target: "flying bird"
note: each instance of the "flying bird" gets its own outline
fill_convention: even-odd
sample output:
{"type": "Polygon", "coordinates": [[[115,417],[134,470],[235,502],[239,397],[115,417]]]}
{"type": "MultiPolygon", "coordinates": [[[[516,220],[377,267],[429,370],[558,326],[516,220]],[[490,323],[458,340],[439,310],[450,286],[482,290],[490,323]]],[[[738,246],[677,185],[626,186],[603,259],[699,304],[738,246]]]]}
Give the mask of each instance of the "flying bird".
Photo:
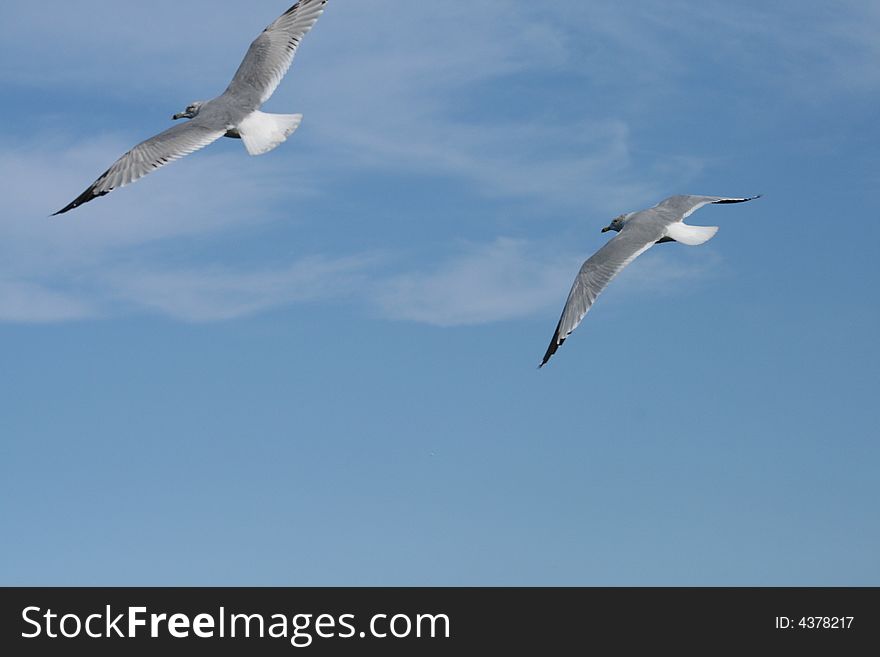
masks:
{"type": "Polygon", "coordinates": [[[636,258],[655,244],[675,241],[691,246],[703,244],[714,236],[719,228],[715,226],[693,226],[684,223],[684,219],[706,204],[730,204],[747,202],[760,197],[739,198],[687,195],[676,195],[668,198],[651,208],[618,216],[600,232],[614,231],[618,233],[583,264],[572,286],[554,335],[539,367],[543,367],[557,350],[580,323],[599,295],[614,277],[636,258]]]}
{"type": "Polygon", "coordinates": [[[164,131],[137,145],[120,158],[75,200],[52,216],[59,215],[135,181],[169,163],[204,147],[223,137],[240,138],[249,154],[256,155],[267,153],[282,143],[296,130],[302,119],[302,114],[265,114],[258,110],[271,96],[291,65],[299,44],[321,15],[328,0],[300,0],[265,29],[252,43],[227,89],[213,100],[193,102],[171,119],[191,119],[164,131]]]}

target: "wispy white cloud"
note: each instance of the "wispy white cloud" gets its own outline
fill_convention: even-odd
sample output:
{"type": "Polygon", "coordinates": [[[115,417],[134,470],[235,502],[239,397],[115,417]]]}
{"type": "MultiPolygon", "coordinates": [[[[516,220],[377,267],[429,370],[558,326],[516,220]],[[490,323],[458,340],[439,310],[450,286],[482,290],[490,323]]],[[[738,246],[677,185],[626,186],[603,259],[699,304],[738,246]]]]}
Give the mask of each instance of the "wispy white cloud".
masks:
{"type": "MultiPolygon", "coordinates": [[[[636,88],[658,79],[668,81],[690,69],[685,50],[694,45],[713,45],[704,54],[732,65],[762,57],[764,66],[750,74],[784,76],[825,63],[837,83],[849,84],[848,72],[859,72],[874,85],[880,76],[874,70],[880,12],[875,2],[843,0],[831,6],[792,2],[649,0],[638,2],[561,0],[551,3],[527,3],[516,0],[483,0],[478,3],[402,3],[397,0],[333,1],[321,21],[324,37],[309,36],[310,48],[298,56],[323,63],[326,72],[342,64],[357,72],[378,63],[389,74],[378,84],[373,77],[360,80],[380,92],[402,77],[421,78],[437,87],[439,96],[448,84],[459,85],[526,70],[578,70],[583,74],[606,80],[625,72],[636,88]]],[[[130,90],[151,87],[199,92],[195,85],[213,85],[200,92],[221,91],[253,37],[286,6],[288,2],[233,3],[216,12],[216,2],[160,0],[139,4],[99,0],[22,2],[4,2],[0,24],[1,75],[6,81],[42,82],[95,89],[112,96],[114,88],[130,90]],[[58,52],[66,53],[63,66],[57,63],[58,52]]]]}
{"type": "Polygon", "coordinates": [[[114,160],[133,145],[118,138],[66,145],[35,137],[29,141],[20,141],[0,151],[0,176],[8,187],[4,200],[5,208],[0,225],[6,240],[15,239],[17,249],[24,244],[44,247],[58,254],[89,253],[93,250],[139,244],[175,237],[198,235],[269,220],[278,214],[273,208],[281,196],[292,199],[313,194],[307,173],[288,165],[283,172],[244,154],[200,152],[155,172],[143,180],[95,201],[73,214],[49,218],[50,214],[81,192],[114,160]]]}
{"type": "Polygon", "coordinates": [[[463,253],[428,271],[403,274],[392,277],[375,288],[375,300],[384,313],[391,318],[409,320],[442,326],[477,324],[522,317],[548,307],[558,296],[559,291],[576,270],[577,262],[573,257],[553,258],[547,253],[534,253],[528,241],[500,238],[488,244],[469,246],[463,253]]]}
{"type": "Polygon", "coordinates": [[[710,248],[695,249],[679,245],[665,244],[653,248],[640,257],[620,273],[614,282],[616,295],[637,297],[645,294],[653,296],[673,296],[684,290],[692,289],[721,275],[724,270],[724,261],[719,253],[710,248]]]}
{"type": "Polygon", "coordinates": [[[14,281],[4,280],[0,275],[0,321],[19,323],[44,323],[77,320],[95,317],[98,312],[89,302],[74,295],[56,291],[31,281],[14,281]]]}
{"type": "Polygon", "coordinates": [[[677,0],[674,11],[667,13],[653,10],[657,20],[670,29],[684,34],[690,26],[675,18],[687,14],[698,28],[692,36],[724,69],[738,63],[741,71],[769,89],[782,90],[793,101],[807,99],[824,104],[838,102],[841,93],[863,94],[877,91],[880,86],[880,70],[876,65],[880,51],[876,36],[880,28],[880,8],[876,3],[859,0],[844,0],[833,5],[807,5],[797,2],[771,3],[726,3],[719,0],[697,4],[677,0]]]}
{"type": "Polygon", "coordinates": [[[216,11],[216,3],[201,1],[181,3],[170,0],[154,0],[149,3],[120,3],[109,0],[84,0],[74,3],[57,0],[41,0],[37,2],[13,1],[3,3],[0,27],[0,77],[8,82],[36,88],[55,85],[63,89],[87,90],[105,99],[131,99],[130,93],[143,93],[145,89],[170,95],[182,91],[189,93],[219,93],[224,88],[250,43],[272,18],[276,3],[260,3],[265,9],[255,10],[253,4],[235,7],[228,3],[221,12],[216,11]]]}
{"type": "Polygon", "coordinates": [[[573,86],[583,79],[564,15],[556,9],[496,0],[476,4],[439,3],[402,5],[382,0],[348,7],[333,16],[333,28],[347,36],[330,51],[326,43],[317,44],[319,64],[301,72],[301,83],[312,90],[307,95],[318,119],[312,127],[321,140],[345,152],[348,166],[455,176],[471,183],[475,190],[488,196],[527,197],[564,210],[585,206],[605,212],[625,197],[632,203],[647,202],[666,186],[680,184],[694,176],[702,167],[698,158],[675,153],[633,155],[632,132],[611,98],[564,108],[539,96],[545,92],[533,87],[528,76],[552,71],[570,77],[573,86]],[[490,96],[496,85],[519,87],[521,93],[500,99],[490,96]],[[488,102],[498,109],[490,116],[472,111],[474,106],[488,102]],[[669,160],[679,160],[687,166],[667,167],[669,160]],[[383,15],[394,15],[394,21],[375,19],[383,15]]]}
{"type": "Polygon", "coordinates": [[[192,254],[186,267],[168,257],[173,245],[207,242],[225,233],[258,226],[274,220],[289,220],[290,211],[278,202],[310,197],[314,192],[307,172],[288,167],[282,172],[246,155],[199,153],[73,213],[53,218],[48,214],[87,185],[123,148],[119,139],[101,139],[92,144],[68,146],[34,141],[9,145],[0,154],[0,178],[8,184],[0,226],[0,321],[25,322],[63,321],[112,316],[121,312],[151,310],[193,322],[230,318],[289,303],[331,295],[338,286],[367,264],[368,258],[297,256],[261,270],[245,264],[205,265],[192,254]],[[238,160],[246,161],[251,167],[240,167],[238,160]]]}
{"type": "Polygon", "coordinates": [[[875,66],[880,45],[875,37],[880,27],[880,11],[877,4],[860,0],[848,0],[830,5],[789,2],[765,3],[752,0],[734,3],[717,0],[696,3],[689,0],[662,0],[634,3],[606,2],[558,2],[545,9],[548,19],[561,28],[569,49],[568,62],[578,62],[581,73],[602,85],[614,89],[618,103],[647,98],[659,94],[680,94],[684,103],[699,85],[749,85],[752,91],[786,97],[793,102],[808,97],[823,103],[835,102],[841,92],[874,93],[880,85],[880,70],[875,66]],[[695,52],[711,67],[694,67],[695,52]],[[712,71],[716,72],[710,79],[699,75],[712,71]]]}
{"type": "MultiPolygon", "coordinates": [[[[399,274],[373,286],[372,299],[387,317],[441,326],[483,324],[546,313],[550,317],[560,311],[573,281],[583,261],[591,254],[574,252],[570,247],[551,248],[520,239],[500,238],[489,243],[468,245],[461,253],[426,271],[399,274]]],[[[638,298],[642,293],[670,295],[704,281],[719,264],[718,257],[708,250],[693,257],[686,257],[680,252],[673,255],[658,249],[648,252],[623,272],[613,283],[614,296],[638,298]]]]}
{"type": "Polygon", "coordinates": [[[323,257],[306,257],[291,265],[256,271],[246,271],[217,267],[206,267],[201,269],[125,270],[114,272],[111,284],[115,292],[124,302],[159,312],[168,316],[186,321],[199,322],[233,319],[293,303],[348,296],[353,290],[363,286],[364,271],[373,263],[373,257],[357,257],[330,259],[323,257]]]}

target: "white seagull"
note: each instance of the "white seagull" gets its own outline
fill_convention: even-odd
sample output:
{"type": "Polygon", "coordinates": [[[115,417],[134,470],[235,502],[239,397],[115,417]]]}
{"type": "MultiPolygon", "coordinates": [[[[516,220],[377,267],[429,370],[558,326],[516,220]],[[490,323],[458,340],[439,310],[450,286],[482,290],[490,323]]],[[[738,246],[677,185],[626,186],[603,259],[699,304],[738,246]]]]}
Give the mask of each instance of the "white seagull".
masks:
{"type": "Polygon", "coordinates": [[[687,195],[677,195],[668,198],[651,208],[618,216],[600,232],[617,231],[617,235],[584,262],[573,284],[554,335],[539,367],[543,367],[557,350],[580,323],[599,295],[613,278],[637,257],[655,244],[675,241],[691,246],[703,244],[714,236],[719,228],[715,226],[694,226],[686,224],[682,221],[700,208],[708,204],[729,204],[746,202],[760,197],[739,198],[687,195]]]}
{"type": "Polygon", "coordinates": [[[52,216],[67,212],[96,198],[135,181],[166,164],[204,147],[224,136],[241,139],[249,154],[256,155],[267,153],[282,143],[296,130],[302,119],[302,114],[285,115],[264,113],[258,110],[271,96],[291,65],[300,42],[321,15],[328,0],[300,0],[270,25],[253,41],[231,83],[221,95],[211,100],[192,102],[184,111],[173,116],[174,120],[184,118],[192,120],[171,128],[137,145],[119,159],[76,199],[52,216]]]}

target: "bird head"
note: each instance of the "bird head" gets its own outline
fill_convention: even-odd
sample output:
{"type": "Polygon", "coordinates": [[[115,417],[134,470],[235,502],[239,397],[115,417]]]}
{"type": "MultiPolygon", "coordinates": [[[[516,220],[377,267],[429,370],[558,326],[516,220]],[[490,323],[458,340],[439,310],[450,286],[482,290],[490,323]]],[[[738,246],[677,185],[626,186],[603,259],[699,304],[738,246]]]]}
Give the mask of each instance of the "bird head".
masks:
{"type": "Polygon", "coordinates": [[[601,232],[604,233],[610,231],[614,231],[619,232],[622,228],[625,222],[629,215],[619,215],[607,226],[601,229],[601,232]]]}
{"type": "Polygon", "coordinates": [[[183,112],[173,115],[172,119],[177,120],[182,118],[186,118],[190,119],[195,118],[198,114],[203,103],[202,101],[195,101],[186,107],[186,108],[183,112]]]}

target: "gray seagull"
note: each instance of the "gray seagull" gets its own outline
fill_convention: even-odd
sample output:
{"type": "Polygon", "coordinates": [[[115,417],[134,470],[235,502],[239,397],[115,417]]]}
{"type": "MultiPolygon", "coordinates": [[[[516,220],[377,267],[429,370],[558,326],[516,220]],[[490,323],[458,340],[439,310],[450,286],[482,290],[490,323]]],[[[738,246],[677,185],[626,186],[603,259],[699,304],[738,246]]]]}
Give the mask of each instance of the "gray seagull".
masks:
{"type": "Polygon", "coordinates": [[[693,226],[684,223],[684,219],[705,205],[743,203],[760,197],[739,198],[687,195],[676,195],[668,198],[651,208],[618,216],[600,232],[614,231],[619,232],[583,264],[572,286],[554,335],[539,367],[543,367],[557,350],[580,323],[599,295],[614,277],[637,257],[655,244],[675,241],[692,246],[703,244],[714,236],[719,228],[715,226],[693,226]]]}
{"type": "Polygon", "coordinates": [[[264,30],[252,43],[227,89],[213,100],[192,102],[184,111],[173,116],[173,120],[185,118],[191,120],[164,131],[137,145],[119,159],[77,198],[52,216],[64,213],[128,184],[169,163],[204,147],[224,136],[241,139],[249,154],[256,155],[267,153],[282,143],[296,130],[302,119],[302,114],[285,115],[264,113],[258,110],[271,96],[290,67],[300,42],[322,13],[328,0],[300,0],[264,30]]]}

